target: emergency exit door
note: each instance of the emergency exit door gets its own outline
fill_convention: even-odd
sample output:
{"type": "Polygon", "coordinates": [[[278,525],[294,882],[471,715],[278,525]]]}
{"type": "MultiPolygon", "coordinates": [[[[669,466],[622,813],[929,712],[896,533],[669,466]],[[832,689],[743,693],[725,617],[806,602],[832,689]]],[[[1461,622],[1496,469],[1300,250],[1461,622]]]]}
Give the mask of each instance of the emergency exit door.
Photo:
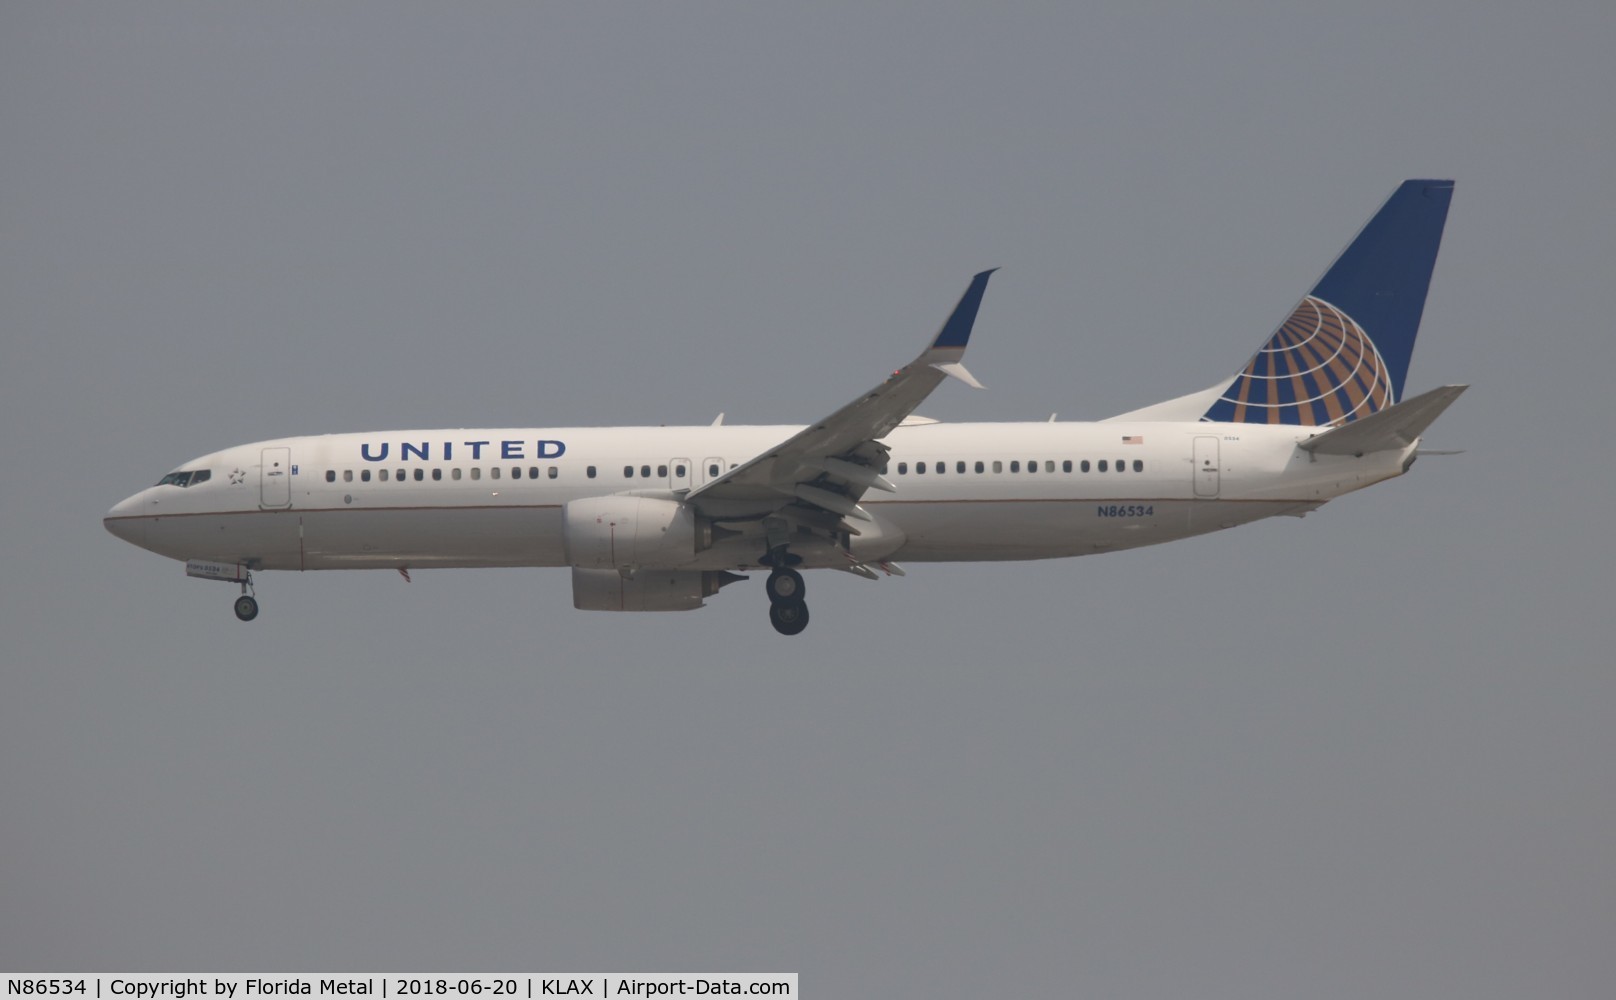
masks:
{"type": "Polygon", "coordinates": [[[691,464],[687,458],[671,458],[669,462],[669,489],[674,490],[689,489],[692,484],[692,475],[691,464]]]}

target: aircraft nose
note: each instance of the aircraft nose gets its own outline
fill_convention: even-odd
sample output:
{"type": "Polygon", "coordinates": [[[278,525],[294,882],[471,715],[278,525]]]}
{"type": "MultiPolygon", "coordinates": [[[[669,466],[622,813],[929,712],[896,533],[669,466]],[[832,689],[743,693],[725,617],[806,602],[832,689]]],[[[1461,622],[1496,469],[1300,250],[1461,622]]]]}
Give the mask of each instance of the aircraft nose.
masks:
{"type": "Polygon", "coordinates": [[[103,521],[104,526],[110,533],[132,544],[144,547],[145,537],[145,521],[137,516],[137,498],[132,496],[121,501],[109,510],[103,521]]]}

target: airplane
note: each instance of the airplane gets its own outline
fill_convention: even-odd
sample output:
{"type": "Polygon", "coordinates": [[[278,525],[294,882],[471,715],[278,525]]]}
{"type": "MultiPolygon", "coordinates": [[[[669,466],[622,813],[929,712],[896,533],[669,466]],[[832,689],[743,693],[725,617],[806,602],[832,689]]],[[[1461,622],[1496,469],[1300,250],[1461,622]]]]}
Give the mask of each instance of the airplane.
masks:
{"type": "Polygon", "coordinates": [[[1093,422],[947,423],[914,415],[915,409],[947,378],[981,387],[962,362],[992,270],[977,273],[935,337],[915,359],[828,416],[804,426],[688,426],[402,430],[280,438],[228,448],[190,460],[109,510],[104,527],[122,540],[186,563],[187,575],[239,585],[234,611],[245,622],[258,616],[254,574],[266,570],[396,569],[467,567],[569,567],[578,609],[621,612],[693,610],[748,571],[764,572],[771,624],[782,635],[800,634],[809,622],[803,569],[835,569],[868,579],[906,575],[901,563],[1027,560],[1078,556],[1168,542],[1280,515],[1300,516],[1337,497],[1408,472],[1427,428],[1468,386],[1450,384],[1405,399],[1404,384],[1453,190],[1452,180],[1415,180],[1403,182],[1244,367],[1204,390],[1093,422]]]}

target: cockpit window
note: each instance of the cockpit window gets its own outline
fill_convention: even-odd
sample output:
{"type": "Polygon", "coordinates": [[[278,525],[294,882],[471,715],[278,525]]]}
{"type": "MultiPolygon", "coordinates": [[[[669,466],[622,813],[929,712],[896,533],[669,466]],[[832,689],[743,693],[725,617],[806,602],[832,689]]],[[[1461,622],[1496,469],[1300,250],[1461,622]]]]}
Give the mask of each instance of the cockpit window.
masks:
{"type": "Polygon", "coordinates": [[[200,470],[173,472],[163,477],[156,485],[175,485],[183,488],[208,481],[211,477],[211,470],[204,469],[200,470]]]}

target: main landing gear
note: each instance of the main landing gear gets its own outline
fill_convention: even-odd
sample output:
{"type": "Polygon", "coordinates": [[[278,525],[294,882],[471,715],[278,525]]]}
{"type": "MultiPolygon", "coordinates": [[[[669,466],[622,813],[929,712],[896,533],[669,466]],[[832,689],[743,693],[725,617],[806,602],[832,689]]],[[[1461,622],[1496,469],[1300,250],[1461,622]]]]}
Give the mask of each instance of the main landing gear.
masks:
{"type": "Polygon", "coordinates": [[[782,635],[797,635],[805,629],[809,621],[809,611],[806,604],[800,600],[791,602],[771,604],[769,615],[772,626],[782,635]]]}
{"type": "Polygon", "coordinates": [[[805,581],[799,572],[788,567],[774,569],[765,582],[767,593],[772,604],[791,603],[802,603],[805,587],[805,581]]]}
{"type": "Polygon", "coordinates": [[[781,635],[797,635],[805,629],[809,621],[809,611],[803,599],[805,583],[800,573],[784,563],[788,557],[782,552],[774,557],[775,567],[766,580],[765,586],[770,602],[770,623],[781,635]]]}

